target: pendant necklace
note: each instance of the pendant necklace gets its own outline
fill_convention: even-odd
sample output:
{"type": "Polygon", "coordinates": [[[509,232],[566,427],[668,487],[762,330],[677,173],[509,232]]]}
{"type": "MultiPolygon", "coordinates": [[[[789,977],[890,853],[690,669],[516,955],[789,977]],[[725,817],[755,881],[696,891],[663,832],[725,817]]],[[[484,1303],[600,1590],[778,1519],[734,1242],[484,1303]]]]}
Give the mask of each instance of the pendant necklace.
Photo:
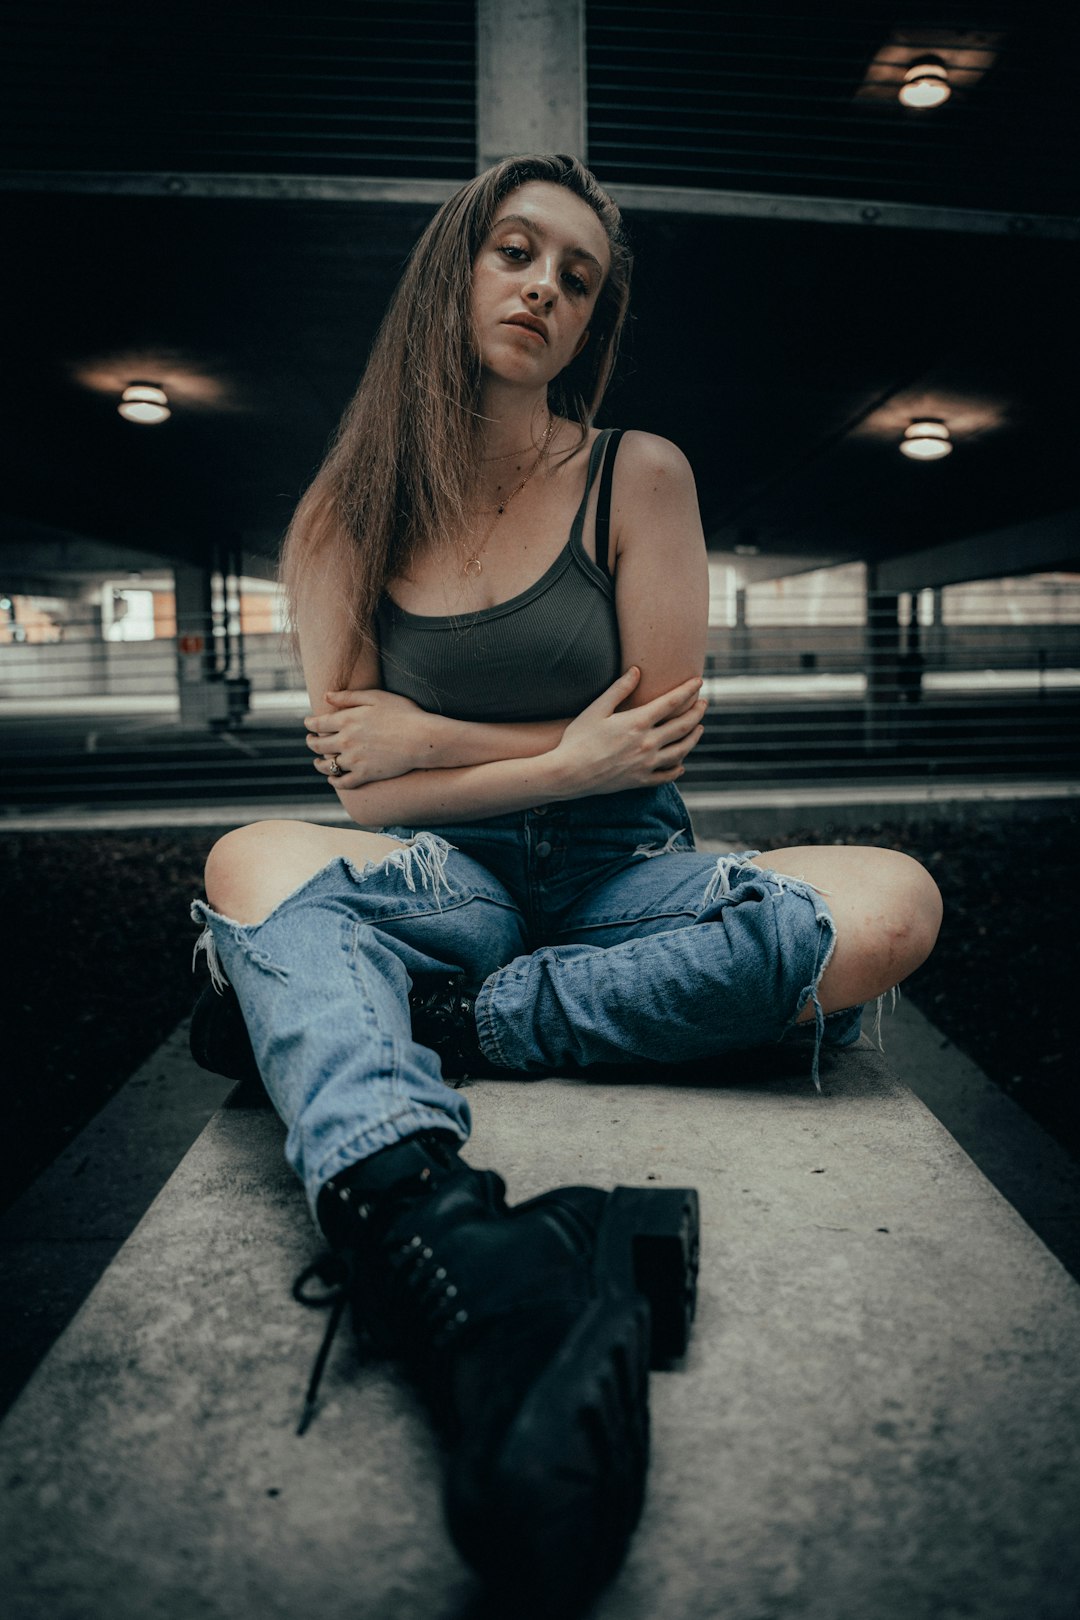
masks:
{"type": "Polygon", "coordinates": [[[518,495],[533,477],[546,455],[548,447],[554,431],[555,419],[551,414],[536,457],[525,476],[507,496],[494,508],[485,510],[492,513],[492,519],[475,551],[464,561],[462,572],[465,577],[477,576],[482,573],[481,557],[498,521],[514,498],[518,495]]]}

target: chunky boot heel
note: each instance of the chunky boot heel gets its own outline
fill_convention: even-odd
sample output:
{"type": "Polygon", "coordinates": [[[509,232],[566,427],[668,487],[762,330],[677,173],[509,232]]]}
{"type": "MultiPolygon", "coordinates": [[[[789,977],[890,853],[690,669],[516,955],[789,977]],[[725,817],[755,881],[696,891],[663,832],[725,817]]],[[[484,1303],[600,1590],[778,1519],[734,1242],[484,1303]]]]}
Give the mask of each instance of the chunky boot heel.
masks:
{"type": "MultiPolygon", "coordinates": [[[[643,1506],[649,1445],[648,1370],[684,1353],[694,1306],[698,1231],[698,1198],[692,1190],[566,1187],[509,1208],[498,1176],[469,1168],[447,1135],[426,1132],[373,1155],[327,1183],[319,1196],[318,1219],[339,1255],[341,1284],[328,1336],[349,1292],[367,1337],[402,1357],[444,1426],[448,1444],[445,1510],[457,1546],[500,1600],[494,1613],[567,1620],[582,1614],[619,1566],[643,1506]]],[[[330,1337],[319,1352],[305,1411],[312,1412],[330,1337]]]]}
{"type": "Polygon", "coordinates": [[[634,1286],[648,1299],[652,1313],[651,1367],[660,1367],[686,1354],[696,1303],[700,1221],[698,1193],[693,1189],[646,1189],[619,1187],[612,1192],[607,1220],[613,1235],[631,1244],[634,1286]]]}

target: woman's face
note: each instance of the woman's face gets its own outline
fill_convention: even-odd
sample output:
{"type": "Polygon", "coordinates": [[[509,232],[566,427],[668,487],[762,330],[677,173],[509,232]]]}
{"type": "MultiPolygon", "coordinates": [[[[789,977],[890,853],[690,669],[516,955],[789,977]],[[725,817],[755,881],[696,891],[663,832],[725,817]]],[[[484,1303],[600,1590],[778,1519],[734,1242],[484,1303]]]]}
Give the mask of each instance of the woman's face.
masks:
{"type": "Polygon", "coordinates": [[[530,181],[506,196],[498,206],[493,226],[473,265],[472,313],[484,371],[505,381],[546,385],[573,360],[584,346],[598,296],[611,261],[606,231],[591,208],[569,190],[548,182],[530,181]]]}

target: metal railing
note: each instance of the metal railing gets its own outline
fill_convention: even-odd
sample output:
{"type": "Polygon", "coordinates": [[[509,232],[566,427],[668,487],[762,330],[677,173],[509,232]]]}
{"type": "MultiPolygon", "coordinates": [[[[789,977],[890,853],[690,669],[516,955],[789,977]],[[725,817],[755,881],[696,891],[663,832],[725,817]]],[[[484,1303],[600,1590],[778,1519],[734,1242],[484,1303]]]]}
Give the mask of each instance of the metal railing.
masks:
{"type": "MultiPolygon", "coordinates": [[[[1080,586],[1051,591],[1019,583],[982,601],[982,618],[1013,622],[969,622],[962,600],[941,603],[946,622],[918,623],[911,604],[865,596],[867,624],[855,624],[851,602],[838,623],[744,623],[711,627],[705,668],[706,734],[688,763],[685,785],[732,787],[741,783],[873,780],[936,781],[953,777],[1059,777],[1080,775],[1080,586]]],[[[302,718],[308,706],[298,667],[279,632],[241,633],[235,623],[226,639],[220,621],[141,641],[103,640],[100,617],[67,604],[61,620],[0,624],[0,714],[5,760],[3,801],[8,805],[326,796],[303,742],[302,718]],[[182,689],[192,680],[217,694],[205,725],[182,724],[182,689]]]]}

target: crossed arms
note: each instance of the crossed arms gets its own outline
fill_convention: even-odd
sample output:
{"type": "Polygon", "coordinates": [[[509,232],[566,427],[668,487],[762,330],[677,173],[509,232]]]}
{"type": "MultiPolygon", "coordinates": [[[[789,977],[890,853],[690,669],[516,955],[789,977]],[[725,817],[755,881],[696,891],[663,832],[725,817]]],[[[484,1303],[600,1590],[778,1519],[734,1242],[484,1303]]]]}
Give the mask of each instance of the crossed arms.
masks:
{"type": "Polygon", "coordinates": [[[646,433],[626,434],[614,489],[612,530],[616,544],[616,607],[626,671],[576,718],[525,723],[464,722],[426,712],[406,698],[381,690],[377,649],[370,643],[355,663],[347,691],[328,691],[330,664],[326,652],[335,609],[330,594],[313,588],[299,605],[300,649],[312,705],[305,723],[317,770],[328,773],[322,754],[339,755],[343,775],[329,778],[350,816],[364,827],[400,823],[417,826],[483,818],[547,802],[673,781],[683,774],[685,758],[700,738],[704,703],[699,699],[707,620],[708,588],[704,541],[690,466],[674,445],[646,433]]]}

